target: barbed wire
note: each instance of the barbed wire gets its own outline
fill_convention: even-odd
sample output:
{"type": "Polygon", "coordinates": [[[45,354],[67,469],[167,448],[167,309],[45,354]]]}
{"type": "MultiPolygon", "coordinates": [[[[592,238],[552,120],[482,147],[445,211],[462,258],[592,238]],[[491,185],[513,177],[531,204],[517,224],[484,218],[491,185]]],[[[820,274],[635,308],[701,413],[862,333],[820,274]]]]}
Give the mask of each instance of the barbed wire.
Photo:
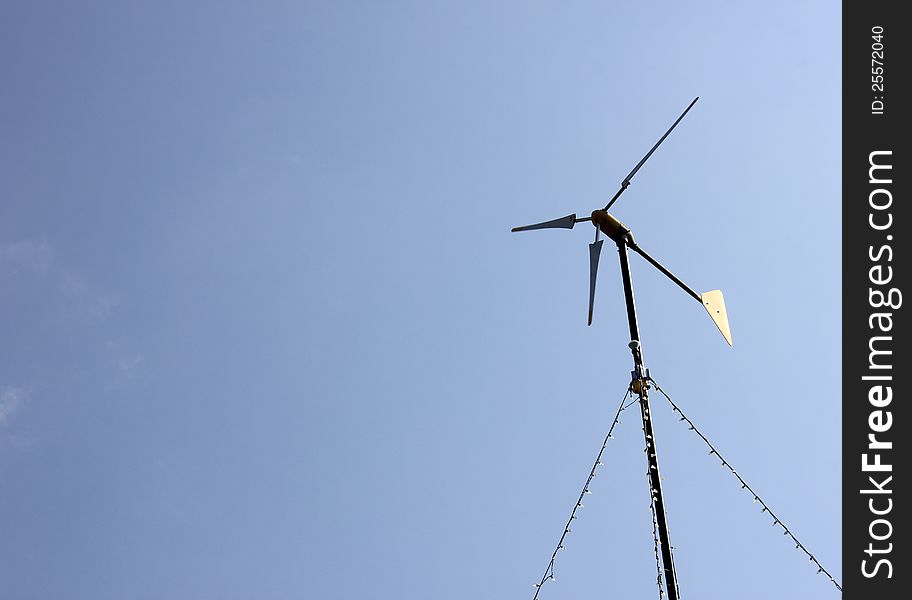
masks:
{"type": "Polygon", "coordinates": [[[564,542],[571,529],[572,522],[577,519],[576,512],[584,506],[582,502],[585,495],[592,493],[590,489],[591,482],[595,478],[598,467],[602,465],[601,458],[609,440],[613,438],[613,430],[620,422],[620,414],[625,408],[624,403],[631,394],[630,388],[628,389],[621,401],[597,456],[575,505],[566,524],[555,549],[540,581],[534,585],[535,592],[532,600],[538,600],[541,589],[545,582],[556,580],[554,568],[558,552],[564,549],[564,542]]]}
{"type": "Polygon", "coordinates": [[[768,513],[773,519],[772,525],[782,527],[784,535],[788,536],[795,544],[795,548],[802,551],[818,568],[817,573],[826,575],[833,585],[841,592],[842,587],[829,572],[799,540],[769,507],[761,497],[753,490],[724,457],[721,456],[717,450],[704,434],[698,430],[694,424],[681,410],[664,390],[650,376],[649,380],[655,387],[667,400],[671,404],[673,411],[681,415],[679,420],[687,423],[690,430],[696,433],[710,449],[709,454],[717,456],[721,462],[721,466],[727,468],[741,484],[742,488],[751,493],[755,503],[759,503],[762,508],[762,513],[768,513]]]}

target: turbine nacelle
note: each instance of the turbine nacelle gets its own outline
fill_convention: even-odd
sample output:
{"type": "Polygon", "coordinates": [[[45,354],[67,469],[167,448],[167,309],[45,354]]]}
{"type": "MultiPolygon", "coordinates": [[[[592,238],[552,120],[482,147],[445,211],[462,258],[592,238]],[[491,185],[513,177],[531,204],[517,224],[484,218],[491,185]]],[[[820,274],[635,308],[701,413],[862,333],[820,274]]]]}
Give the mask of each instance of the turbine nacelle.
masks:
{"type": "Polygon", "coordinates": [[[635,244],[633,236],[629,228],[616,218],[605,210],[599,209],[592,211],[590,219],[595,226],[610,239],[618,243],[625,243],[628,241],[635,244]]]}

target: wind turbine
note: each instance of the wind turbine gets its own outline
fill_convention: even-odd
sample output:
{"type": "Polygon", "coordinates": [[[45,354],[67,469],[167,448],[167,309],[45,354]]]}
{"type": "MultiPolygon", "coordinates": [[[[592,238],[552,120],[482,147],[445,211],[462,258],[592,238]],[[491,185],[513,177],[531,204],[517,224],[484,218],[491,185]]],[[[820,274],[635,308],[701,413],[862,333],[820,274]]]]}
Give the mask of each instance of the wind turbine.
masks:
{"type": "Polygon", "coordinates": [[[550,221],[514,228],[513,232],[555,228],[572,229],[576,223],[591,222],[595,228],[595,241],[589,245],[590,267],[588,324],[592,323],[598,265],[602,244],[601,233],[614,242],[618,250],[625,297],[630,339],[628,346],[632,352],[634,365],[630,390],[637,394],[642,416],[649,472],[649,479],[661,552],[663,568],[669,600],[679,600],[679,593],[665,509],[654,434],[648,396],[650,376],[644,364],[642,346],[640,339],[628,253],[628,249],[633,250],[670,279],[704,307],[728,343],[733,345],[722,291],[714,290],[698,294],[637,244],[629,228],[612,215],[608,211],[630,184],[633,177],[699,99],[697,96],[664,134],[623,180],[619,189],[604,208],[593,210],[589,217],[579,218],[574,214],[550,221]]]}

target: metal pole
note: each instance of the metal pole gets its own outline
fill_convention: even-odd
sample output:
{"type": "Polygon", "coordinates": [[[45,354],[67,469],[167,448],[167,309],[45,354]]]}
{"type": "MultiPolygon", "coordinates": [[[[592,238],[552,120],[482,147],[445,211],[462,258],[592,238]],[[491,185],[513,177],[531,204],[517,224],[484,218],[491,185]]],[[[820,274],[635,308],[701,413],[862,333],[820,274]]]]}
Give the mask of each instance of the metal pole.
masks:
{"type": "Polygon", "coordinates": [[[636,252],[685,291],[702,305],[703,303],[701,296],[688,286],[681,280],[660,263],[640,248],[634,243],[628,241],[629,248],[636,252]]]}
{"type": "Polygon", "coordinates": [[[629,346],[633,355],[635,369],[632,373],[632,389],[638,396],[642,415],[651,490],[653,497],[665,582],[669,600],[679,600],[679,593],[670,540],[665,509],[655,441],[647,390],[648,372],[644,365],[639,335],[626,240],[622,239],[617,241],[626,302],[631,341],[629,346]]]}

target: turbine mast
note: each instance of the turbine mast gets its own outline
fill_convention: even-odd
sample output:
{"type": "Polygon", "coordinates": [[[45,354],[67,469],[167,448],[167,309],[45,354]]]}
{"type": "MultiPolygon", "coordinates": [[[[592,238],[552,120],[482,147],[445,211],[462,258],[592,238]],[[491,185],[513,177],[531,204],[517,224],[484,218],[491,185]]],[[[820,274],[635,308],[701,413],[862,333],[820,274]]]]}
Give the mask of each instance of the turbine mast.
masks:
{"type": "Polygon", "coordinates": [[[631,340],[628,344],[633,356],[634,368],[632,372],[631,390],[638,395],[643,423],[651,498],[654,509],[663,566],[664,581],[669,600],[679,600],[679,591],[668,527],[658,461],[658,454],[652,421],[648,395],[648,387],[649,372],[645,367],[638,326],[635,302],[626,240],[626,236],[616,240],[619,255],[627,312],[629,330],[631,340]]]}

